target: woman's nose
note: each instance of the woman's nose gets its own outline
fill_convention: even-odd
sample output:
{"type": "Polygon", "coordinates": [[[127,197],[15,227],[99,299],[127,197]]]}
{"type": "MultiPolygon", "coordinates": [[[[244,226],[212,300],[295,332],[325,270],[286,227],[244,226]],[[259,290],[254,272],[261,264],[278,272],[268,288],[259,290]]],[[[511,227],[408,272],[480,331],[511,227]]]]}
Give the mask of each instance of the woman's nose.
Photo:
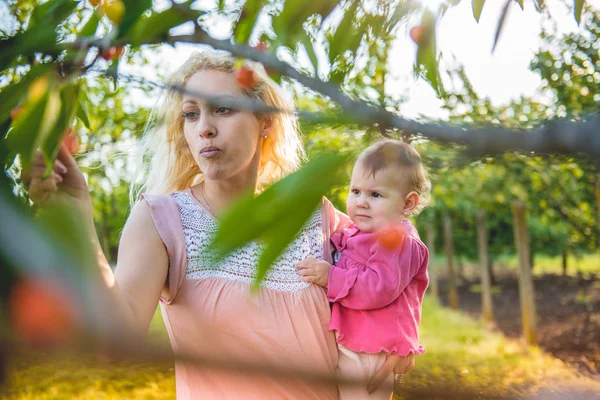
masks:
{"type": "Polygon", "coordinates": [[[206,138],[211,138],[217,135],[217,131],[215,126],[210,117],[202,115],[198,121],[197,130],[199,135],[206,138]]]}

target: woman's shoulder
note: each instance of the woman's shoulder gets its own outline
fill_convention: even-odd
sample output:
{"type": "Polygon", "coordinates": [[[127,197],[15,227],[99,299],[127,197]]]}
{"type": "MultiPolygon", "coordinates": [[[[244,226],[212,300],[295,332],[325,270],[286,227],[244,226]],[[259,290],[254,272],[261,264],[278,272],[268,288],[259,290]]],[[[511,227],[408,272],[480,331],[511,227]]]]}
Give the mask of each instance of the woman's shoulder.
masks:
{"type": "Polygon", "coordinates": [[[340,231],[351,224],[350,218],[344,213],[335,208],[331,202],[325,197],[323,197],[322,202],[322,212],[324,223],[328,223],[330,232],[332,233],[340,231]]]}

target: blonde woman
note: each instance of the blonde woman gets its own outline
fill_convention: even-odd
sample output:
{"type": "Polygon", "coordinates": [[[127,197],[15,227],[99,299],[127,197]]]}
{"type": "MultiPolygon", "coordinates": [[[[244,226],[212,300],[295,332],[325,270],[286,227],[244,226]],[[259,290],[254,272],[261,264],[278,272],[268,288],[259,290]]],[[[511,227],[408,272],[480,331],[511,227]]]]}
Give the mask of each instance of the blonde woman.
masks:
{"type": "MultiPolygon", "coordinates": [[[[301,281],[294,267],[308,256],[330,261],[329,234],[347,221],[346,217],[336,212],[326,200],[274,266],[257,296],[249,296],[249,289],[262,248],[261,243],[251,242],[230,255],[216,267],[202,263],[211,253],[207,247],[216,230],[221,213],[239,197],[250,191],[256,193],[298,168],[303,153],[294,118],[290,113],[261,115],[245,110],[210,104],[201,98],[167,89],[143,142],[149,164],[141,195],[132,210],[122,234],[116,270],[113,275],[94,233],[91,238],[98,250],[97,261],[110,295],[106,301],[115,311],[112,319],[115,326],[123,325],[133,332],[145,335],[157,305],[160,305],[172,347],[176,352],[263,364],[275,368],[292,368],[333,375],[337,361],[336,339],[327,328],[330,318],[330,309],[325,292],[321,287],[301,281]]],[[[234,374],[179,362],[175,365],[177,399],[337,399],[337,387],[323,385],[317,386],[295,379],[284,380],[242,373],[234,374]]],[[[253,64],[247,64],[257,79],[249,90],[241,87],[234,78],[234,59],[221,53],[205,52],[192,56],[170,79],[169,84],[209,95],[260,100],[269,106],[291,110],[279,87],[266,76],[263,69],[253,64]]],[[[38,204],[59,201],[81,208],[93,233],[92,208],[86,182],[75,161],[63,146],[52,174],[43,181],[44,161],[39,157],[28,179],[31,199],[38,204]]]]}

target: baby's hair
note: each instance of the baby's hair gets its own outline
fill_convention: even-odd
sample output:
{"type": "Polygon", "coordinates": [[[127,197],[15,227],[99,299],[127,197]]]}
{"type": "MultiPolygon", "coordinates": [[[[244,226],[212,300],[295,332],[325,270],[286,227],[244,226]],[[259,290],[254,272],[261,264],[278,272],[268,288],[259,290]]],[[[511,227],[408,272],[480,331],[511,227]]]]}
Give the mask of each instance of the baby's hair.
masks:
{"type": "Polygon", "coordinates": [[[381,170],[389,166],[395,166],[407,170],[406,193],[414,191],[420,196],[419,204],[412,213],[417,215],[428,205],[431,188],[431,183],[428,177],[428,173],[423,164],[421,157],[415,148],[409,144],[401,141],[395,140],[385,139],[377,142],[365,149],[359,156],[357,162],[369,173],[374,177],[381,170]]]}

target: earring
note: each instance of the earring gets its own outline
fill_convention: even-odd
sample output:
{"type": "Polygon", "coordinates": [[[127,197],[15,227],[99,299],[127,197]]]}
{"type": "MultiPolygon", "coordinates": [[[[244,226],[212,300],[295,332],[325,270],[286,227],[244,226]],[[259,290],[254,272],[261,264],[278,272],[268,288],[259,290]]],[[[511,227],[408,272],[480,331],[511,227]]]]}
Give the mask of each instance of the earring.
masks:
{"type": "Polygon", "coordinates": [[[266,139],[267,137],[267,135],[264,135],[263,138],[266,139]]]}

